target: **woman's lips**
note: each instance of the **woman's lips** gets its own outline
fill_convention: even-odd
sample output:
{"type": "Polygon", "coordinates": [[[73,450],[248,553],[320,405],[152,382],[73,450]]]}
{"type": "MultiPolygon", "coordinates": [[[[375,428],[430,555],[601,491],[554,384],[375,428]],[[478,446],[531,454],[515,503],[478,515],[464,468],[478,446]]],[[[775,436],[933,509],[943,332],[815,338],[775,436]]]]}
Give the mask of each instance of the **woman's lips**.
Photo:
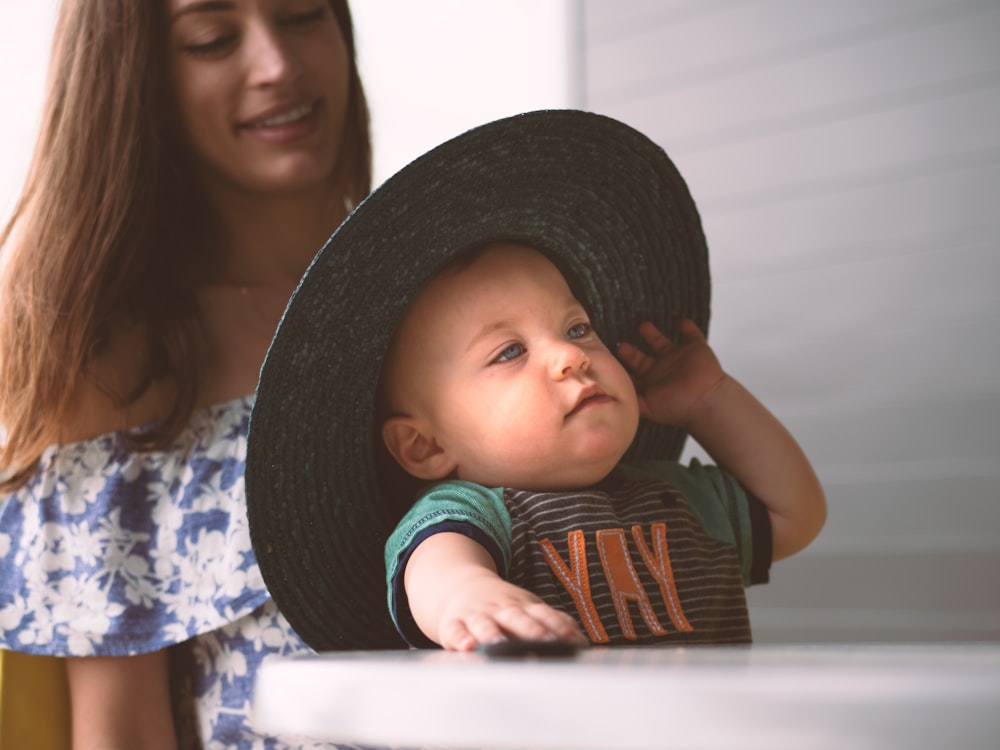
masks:
{"type": "Polygon", "coordinates": [[[300,121],[313,114],[317,107],[316,101],[307,104],[284,110],[275,114],[265,116],[240,124],[240,129],[259,129],[276,128],[289,125],[300,121]]]}

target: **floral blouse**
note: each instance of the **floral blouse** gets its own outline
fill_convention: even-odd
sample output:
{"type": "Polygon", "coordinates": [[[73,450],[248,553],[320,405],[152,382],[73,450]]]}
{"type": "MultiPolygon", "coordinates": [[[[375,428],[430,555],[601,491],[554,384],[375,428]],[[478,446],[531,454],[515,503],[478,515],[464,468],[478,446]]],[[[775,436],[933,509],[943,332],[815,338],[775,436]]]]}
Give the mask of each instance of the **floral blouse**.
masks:
{"type": "Polygon", "coordinates": [[[180,734],[195,733],[206,750],[323,747],[298,738],[267,738],[253,731],[250,710],[255,673],[265,659],[310,651],[276,609],[264,585],[251,547],[246,516],[243,473],[252,396],[198,411],[169,450],[137,453],[128,451],[117,433],[47,450],[32,481],[0,502],[0,648],[36,654],[71,656],[140,654],[183,643],[188,684],[195,709],[179,722],[180,734]]]}

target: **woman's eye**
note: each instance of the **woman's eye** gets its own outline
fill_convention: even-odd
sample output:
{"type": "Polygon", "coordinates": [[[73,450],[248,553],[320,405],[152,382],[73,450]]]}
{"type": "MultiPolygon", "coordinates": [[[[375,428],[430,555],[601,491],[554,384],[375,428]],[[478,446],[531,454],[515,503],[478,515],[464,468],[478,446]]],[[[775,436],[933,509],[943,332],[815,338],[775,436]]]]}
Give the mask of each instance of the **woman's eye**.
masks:
{"type": "Polygon", "coordinates": [[[516,359],[524,354],[526,350],[522,344],[518,343],[508,345],[505,349],[503,349],[500,353],[492,362],[504,362],[516,359]]]}
{"type": "Polygon", "coordinates": [[[219,54],[225,51],[235,40],[235,35],[224,35],[202,42],[186,44],[183,48],[187,53],[196,56],[210,56],[219,54]]]}
{"type": "Polygon", "coordinates": [[[590,323],[580,323],[573,326],[568,330],[567,335],[570,340],[582,338],[588,334],[592,329],[590,323]]]}

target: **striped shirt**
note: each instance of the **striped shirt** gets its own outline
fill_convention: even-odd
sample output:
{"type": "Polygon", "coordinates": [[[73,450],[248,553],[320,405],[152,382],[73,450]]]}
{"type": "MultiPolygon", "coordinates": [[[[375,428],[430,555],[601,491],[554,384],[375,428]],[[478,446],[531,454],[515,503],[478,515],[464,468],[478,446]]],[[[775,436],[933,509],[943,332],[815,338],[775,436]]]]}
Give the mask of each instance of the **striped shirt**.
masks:
{"type": "Polygon", "coordinates": [[[411,551],[427,536],[444,531],[459,532],[480,542],[493,556],[499,572],[507,580],[529,590],[557,609],[573,614],[593,643],[621,645],[746,644],[752,640],[744,586],[766,581],[771,558],[770,528],[765,508],[724,471],[694,462],[688,467],[667,461],[620,468],[594,488],[569,492],[531,492],[506,488],[487,488],[466,482],[448,480],[431,485],[399,524],[386,546],[390,609],[400,633],[414,646],[432,645],[419,632],[410,616],[402,587],[402,574],[411,551]]]}

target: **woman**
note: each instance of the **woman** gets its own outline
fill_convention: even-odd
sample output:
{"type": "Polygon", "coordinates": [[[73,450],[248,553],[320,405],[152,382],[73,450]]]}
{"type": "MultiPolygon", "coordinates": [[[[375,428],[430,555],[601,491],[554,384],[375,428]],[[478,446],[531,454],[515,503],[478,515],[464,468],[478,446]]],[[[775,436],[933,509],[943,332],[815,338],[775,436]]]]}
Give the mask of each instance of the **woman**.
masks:
{"type": "Polygon", "coordinates": [[[260,365],[290,293],[318,248],[370,187],[368,113],[357,69],[347,0],[159,0],[63,0],[59,10],[42,128],[22,197],[0,241],[0,422],[6,434],[0,453],[0,648],[65,656],[71,686],[73,748],[282,747],[287,743],[255,735],[247,718],[254,673],[262,658],[306,649],[275,608],[260,579],[246,530],[242,475],[248,417],[260,365]]]}

